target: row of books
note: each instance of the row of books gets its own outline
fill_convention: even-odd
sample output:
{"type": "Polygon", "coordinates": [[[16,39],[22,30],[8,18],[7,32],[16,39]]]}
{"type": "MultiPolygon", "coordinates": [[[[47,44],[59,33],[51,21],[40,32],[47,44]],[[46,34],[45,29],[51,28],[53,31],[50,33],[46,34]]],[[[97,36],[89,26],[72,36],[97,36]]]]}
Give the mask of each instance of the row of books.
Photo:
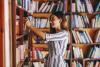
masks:
{"type": "Polygon", "coordinates": [[[95,28],[100,28],[100,14],[98,14],[95,16],[96,17],[91,20],[92,22],[92,27],[95,28]]]}
{"type": "Polygon", "coordinates": [[[71,59],[70,58],[71,55],[70,50],[66,50],[65,57],[63,58],[67,59],[71,59]]]}
{"type": "Polygon", "coordinates": [[[95,43],[100,43],[100,30],[98,32],[97,30],[94,40],[95,43]]]}
{"type": "Polygon", "coordinates": [[[20,63],[19,62],[24,60],[25,59],[24,54],[25,50],[24,45],[20,45],[17,49],[16,47],[16,64],[20,63]]]}
{"type": "Polygon", "coordinates": [[[16,5],[21,8],[24,8],[26,10],[30,10],[30,8],[31,0],[16,0],[16,5]]]}
{"type": "Polygon", "coordinates": [[[30,9],[34,12],[43,12],[48,13],[54,11],[54,12],[57,11],[63,11],[63,2],[61,1],[57,1],[55,2],[51,1],[40,3],[37,1],[32,1],[32,5],[31,8],[33,9],[30,9]]]}
{"type": "Polygon", "coordinates": [[[74,39],[75,43],[93,43],[93,42],[88,32],[86,31],[80,31],[72,30],[72,32],[74,39]]]}
{"type": "Polygon", "coordinates": [[[73,2],[72,5],[72,12],[84,12],[93,13],[94,12],[93,7],[90,0],[75,0],[74,4],[73,2]]]}
{"type": "Polygon", "coordinates": [[[19,45],[16,49],[16,63],[17,65],[20,61],[24,61],[27,56],[28,58],[28,41],[24,41],[24,45],[19,45]]]}
{"type": "Polygon", "coordinates": [[[99,55],[100,50],[100,46],[96,46],[92,47],[88,56],[88,57],[93,58],[100,58],[100,53],[99,55]]]}
{"type": "Polygon", "coordinates": [[[41,51],[37,49],[33,48],[32,50],[32,54],[31,58],[34,60],[35,59],[45,59],[46,55],[47,57],[48,51],[41,51]]]}
{"type": "Polygon", "coordinates": [[[44,2],[40,3],[42,2],[31,0],[33,1],[29,0],[23,0],[23,3],[22,0],[17,0],[17,5],[22,6],[22,2],[23,4],[23,8],[26,10],[31,13],[36,12],[46,12],[59,11],[63,11],[64,10],[63,7],[63,2],[61,1],[55,1],[57,2],[52,1],[44,2]]]}
{"type": "Polygon", "coordinates": [[[73,61],[72,63],[72,67],[83,67],[81,63],[77,61],[73,61]]]}
{"type": "Polygon", "coordinates": [[[73,47],[73,52],[74,58],[83,58],[84,56],[83,57],[83,52],[81,48],[75,47],[73,47]]]}
{"type": "Polygon", "coordinates": [[[72,15],[72,22],[71,27],[74,28],[88,28],[90,24],[89,20],[87,16],[74,15],[72,15]]]}
{"type": "Polygon", "coordinates": [[[86,65],[86,67],[100,67],[100,61],[95,61],[97,62],[93,61],[88,62],[90,61],[88,61],[86,65]]]}
{"type": "Polygon", "coordinates": [[[37,28],[49,28],[50,26],[49,19],[43,18],[34,18],[31,16],[29,16],[29,18],[31,22],[32,26],[36,27],[37,28]]]}

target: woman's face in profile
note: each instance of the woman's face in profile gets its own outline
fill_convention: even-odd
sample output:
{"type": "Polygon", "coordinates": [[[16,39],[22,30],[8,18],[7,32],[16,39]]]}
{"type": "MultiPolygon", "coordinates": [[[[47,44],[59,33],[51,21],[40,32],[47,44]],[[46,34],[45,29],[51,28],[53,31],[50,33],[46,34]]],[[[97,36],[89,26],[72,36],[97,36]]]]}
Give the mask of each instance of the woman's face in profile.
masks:
{"type": "Polygon", "coordinates": [[[60,25],[60,20],[57,16],[53,15],[52,15],[50,19],[52,28],[58,28],[60,25]]]}

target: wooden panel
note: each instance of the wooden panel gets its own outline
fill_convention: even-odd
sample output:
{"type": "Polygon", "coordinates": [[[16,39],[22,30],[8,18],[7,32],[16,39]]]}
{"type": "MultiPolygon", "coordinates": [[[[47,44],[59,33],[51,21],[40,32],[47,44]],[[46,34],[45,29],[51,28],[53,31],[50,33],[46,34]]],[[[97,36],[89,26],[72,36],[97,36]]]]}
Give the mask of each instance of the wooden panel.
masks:
{"type": "Polygon", "coordinates": [[[35,17],[44,18],[49,18],[51,14],[52,13],[35,13],[31,16],[35,17]]]}
{"type": "Polygon", "coordinates": [[[16,23],[15,25],[16,19],[16,1],[15,0],[11,0],[12,2],[12,8],[11,6],[12,10],[11,9],[12,13],[12,45],[13,43],[12,48],[12,54],[13,52],[12,61],[12,67],[16,67],[16,39],[15,35],[16,37],[15,29],[16,23]]]}
{"type": "Polygon", "coordinates": [[[0,11],[0,67],[4,67],[3,64],[4,60],[3,62],[3,56],[4,58],[3,53],[3,47],[4,49],[3,44],[3,29],[4,17],[4,2],[3,1],[5,0],[1,0],[0,3],[0,8],[1,6],[0,11]]]}

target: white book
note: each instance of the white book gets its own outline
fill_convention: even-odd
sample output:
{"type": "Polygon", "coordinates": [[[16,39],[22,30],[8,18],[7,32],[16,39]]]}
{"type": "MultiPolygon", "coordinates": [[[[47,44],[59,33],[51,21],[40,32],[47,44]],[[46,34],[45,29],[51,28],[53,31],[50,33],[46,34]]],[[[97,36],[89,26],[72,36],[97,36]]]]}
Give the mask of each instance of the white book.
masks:
{"type": "Polygon", "coordinates": [[[90,24],[89,20],[87,16],[84,16],[85,22],[88,24],[90,24]]]}
{"type": "Polygon", "coordinates": [[[77,35],[75,31],[72,31],[75,42],[75,43],[79,43],[76,37],[77,35]]]}
{"type": "Polygon", "coordinates": [[[74,15],[74,21],[76,25],[77,28],[79,26],[78,22],[79,23],[78,19],[78,15],[74,15]]]}
{"type": "Polygon", "coordinates": [[[83,4],[80,0],[80,9],[82,13],[84,9],[83,7],[83,4]]]}
{"type": "Polygon", "coordinates": [[[100,48],[96,47],[96,50],[93,58],[100,58],[99,54],[100,50],[100,48]]]}
{"type": "Polygon", "coordinates": [[[59,9],[61,5],[60,6],[60,1],[58,1],[57,6],[56,12],[57,11],[59,11],[59,9]]]}
{"type": "Polygon", "coordinates": [[[79,18],[79,27],[83,27],[82,28],[84,27],[84,23],[82,19],[83,19],[82,16],[77,17],[79,18]]]}
{"type": "Polygon", "coordinates": [[[76,0],[77,6],[78,13],[79,12],[81,12],[81,4],[80,0],[76,0]]]}
{"type": "Polygon", "coordinates": [[[35,19],[33,16],[32,19],[31,23],[34,28],[35,26],[35,22],[36,24],[35,19]]]}
{"type": "Polygon", "coordinates": [[[94,43],[93,42],[88,32],[87,31],[85,32],[88,37],[88,38],[90,42],[90,43],[94,43]]]}
{"type": "Polygon", "coordinates": [[[49,11],[50,12],[52,12],[53,8],[55,5],[54,1],[53,3],[52,1],[51,7],[49,11]]]}
{"type": "Polygon", "coordinates": [[[48,1],[44,7],[41,12],[45,12],[48,7],[49,2],[48,1]]]}
{"type": "Polygon", "coordinates": [[[46,27],[47,19],[41,19],[40,29],[41,28],[45,28],[46,27]]]}
{"type": "Polygon", "coordinates": [[[79,39],[80,43],[82,43],[82,40],[80,35],[78,31],[76,32],[79,39]]]}
{"type": "Polygon", "coordinates": [[[50,28],[50,23],[49,19],[47,19],[46,26],[46,28],[50,28]]]}
{"type": "Polygon", "coordinates": [[[88,37],[85,32],[83,32],[86,40],[87,40],[87,43],[91,43],[90,42],[88,38],[88,37]]]}
{"type": "Polygon", "coordinates": [[[76,3],[72,3],[72,12],[76,12],[76,3]]]}
{"type": "Polygon", "coordinates": [[[99,31],[96,37],[96,42],[99,42],[98,39],[100,35],[100,31],[99,31]]]}
{"type": "Polygon", "coordinates": [[[83,16],[80,16],[82,23],[82,27],[85,27],[85,23],[83,19],[84,19],[83,16]]]}
{"type": "Polygon", "coordinates": [[[45,12],[49,12],[51,5],[48,5],[48,7],[45,12]]]}
{"type": "Polygon", "coordinates": [[[37,18],[37,23],[36,21],[37,26],[35,27],[40,28],[41,23],[41,19],[37,18]]]}
{"type": "Polygon", "coordinates": [[[100,15],[97,15],[96,18],[97,28],[100,28],[100,15]]]}
{"type": "Polygon", "coordinates": [[[90,0],[85,0],[88,12],[91,13],[93,13],[93,8],[91,3],[90,0]]]}
{"type": "Polygon", "coordinates": [[[76,53],[77,55],[76,50],[76,49],[77,48],[73,47],[74,57],[74,58],[78,58],[77,57],[76,53]]]}
{"type": "Polygon", "coordinates": [[[34,67],[40,67],[39,62],[33,62],[34,67]]]}
{"type": "Polygon", "coordinates": [[[39,1],[36,1],[36,12],[39,12],[39,1]]]}
{"type": "Polygon", "coordinates": [[[85,6],[84,2],[82,5],[83,11],[84,12],[86,12],[85,6]]]}
{"type": "Polygon", "coordinates": [[[24,61],[24,55],[25,49],[24,45],[20,45],[19,48],[20,46],[20,57],[21,61],[24,61]]]}
{"type": "Polygon", "coordinates": [[[92,28],[95,28],[95,23],[96,25],[95,19],[94,17],[92,20],[92,28]]]}
{"type": "Polygon", "coordinates": [[[81,49],[77,47],[76,50],[77,58],[81,58],[80,50],[81,49]]]}
{"type": "Polygon", "coordinates": [[[59,11],[63,11],[63,3],[60,1],[59,11]]]}
{"type": "Polygon", "coordinates": [[[43,10],[41,9],[45,9],[44,8],[46,4],[47,3],[42,3],[41,7],[40,7],[38,12],[41,12],[43,10]]]}
{"type": "Polygon", "coordinates": [[[84,58],[82,49],[80,49],[80,52],[81,58],[84,58]]]}
{"type": "Polygon", "coordinates": [[[86,43],[86,40],[85,40],[83,32],[82,32],[81,36],[80,36],[82,40],[82,43],[86,43]]]}
{"type": "Polygon", "coordinates": [[[95,12],[96,10],[96,12],[100,10],[100,1],[97,6],[95,12]]]}
{"type": "Polygon", "coordinates": [[[16,48],[16,66],[20,61],[20,48],[18,48],[20,47],[16,48]]]}
{"type": "Polygon", "coordinates": [[[91,58],[95,58],[94,57],[96,50],[96,46],[95,46],[91,56],[91,58]]]}

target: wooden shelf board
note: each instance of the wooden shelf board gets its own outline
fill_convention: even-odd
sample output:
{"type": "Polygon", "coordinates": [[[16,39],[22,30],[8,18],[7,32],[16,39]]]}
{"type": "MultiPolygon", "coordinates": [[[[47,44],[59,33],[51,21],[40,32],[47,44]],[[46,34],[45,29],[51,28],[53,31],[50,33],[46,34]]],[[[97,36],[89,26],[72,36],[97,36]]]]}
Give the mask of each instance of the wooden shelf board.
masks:
{"type": "Polygon", "coordinates": [[[96,60],[100,60],[100,58],[86,58],[83,60],[87,61],[91,61],[94,60],[92,61],[96,60]]]}
{"type": "Polygon", "coordinates": [[[47,44],[33,44],[32,46],[36,48],[48,48],[47,44]]]}
{"type": "Polygon", "coordinates": [[[93,15],[100,14],[100,12],[95,12],[91,13],[85,12],[72,12],[72,14],[76,14],[83,15],[93,15]]]}
{"type": "Polygon", "coordinates": [[[48,32],[50,32],[50,29],[48,28],[38,28],[39,31],[48,32]]]}
{"type": "Polygon", "coordinates": [[[81,31],[92,30],[100,30],[100,28],[75,28],[71,30],[81,31]]]}
{"type": "Polygon", "coordinates": [[[35,62],[44,62],[44,59],[33,59],[30,61],[35,62]]]}
{"type": "Polygon", "coordinates": [[[83,44],[79,44],[73,43],[72,46],[78,46],[82,45],[87,46],[91,46],[100,45],[100,43],[93,43],[83,44]]]}
{"type": "Polygon", "coordinates": [[[33,13],[32,17],[33,16],[34,17],[45,18],[49,18],[51,14],[52,13],[33,13]]]}

